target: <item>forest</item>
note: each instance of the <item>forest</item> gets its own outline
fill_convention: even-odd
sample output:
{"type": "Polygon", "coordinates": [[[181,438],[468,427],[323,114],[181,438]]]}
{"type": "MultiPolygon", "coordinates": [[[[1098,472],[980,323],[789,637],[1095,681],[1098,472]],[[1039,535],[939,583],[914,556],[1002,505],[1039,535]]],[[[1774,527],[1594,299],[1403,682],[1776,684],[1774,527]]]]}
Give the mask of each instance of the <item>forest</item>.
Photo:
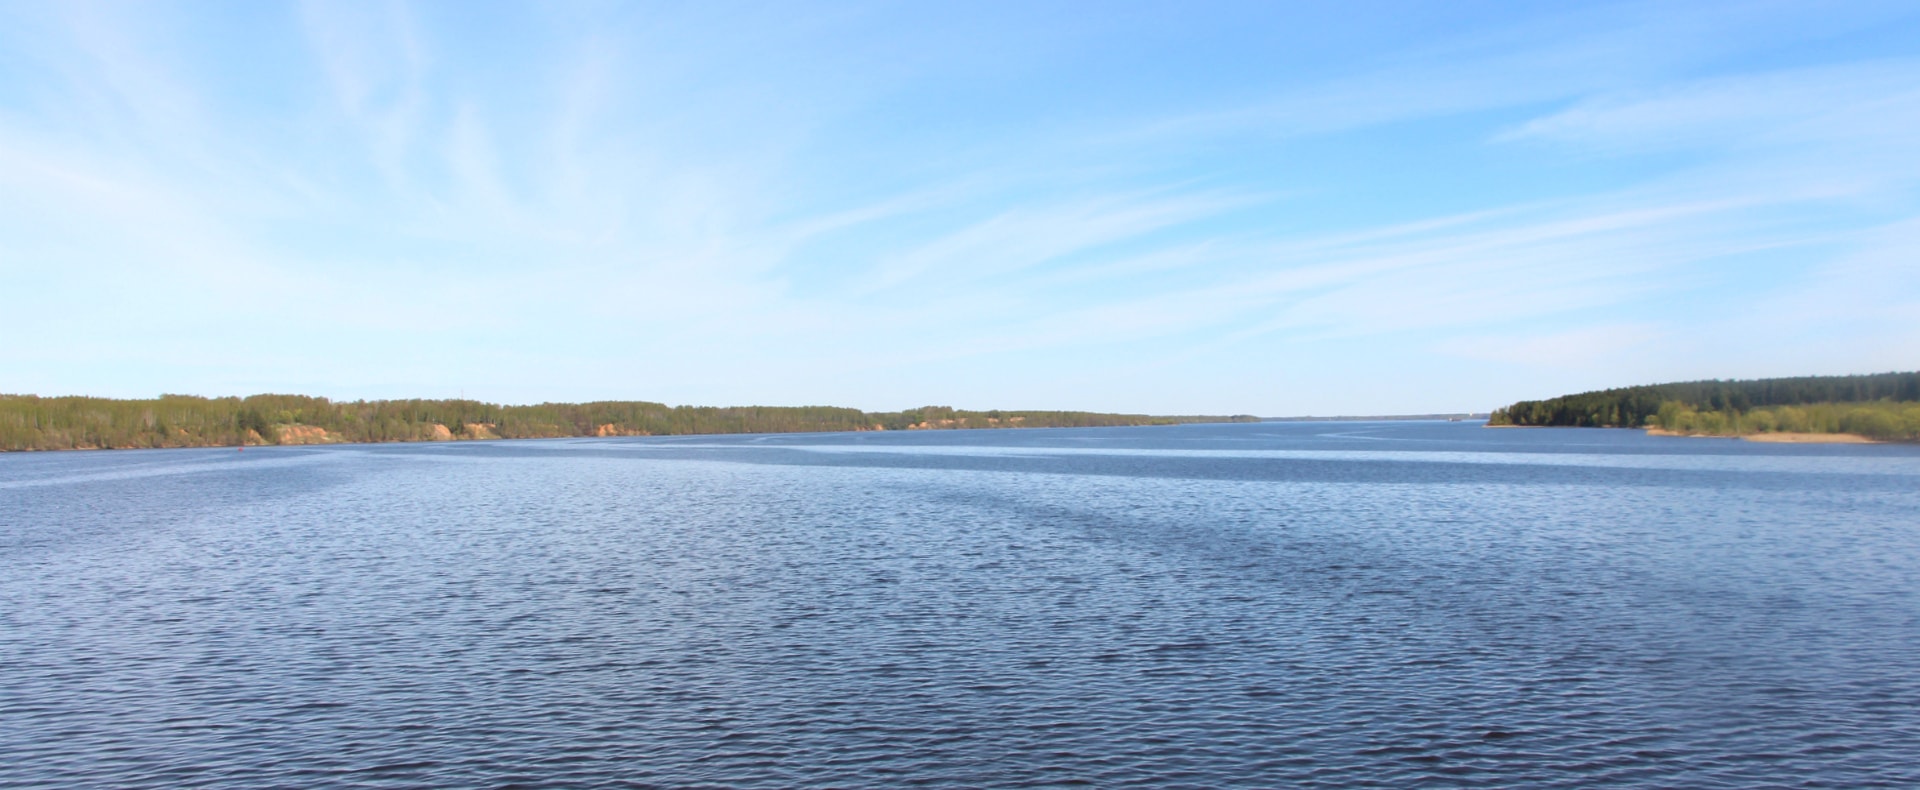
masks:
{"type": "Polygon", "coordinates": [[[1920,440],[1920,372],[1892,372],[1866,375],[1802,377],[1747,380],[1709,380],[1629,387],[1583,393],[1536,401],[1522,401],[1494,412],[1488,425],[1660,428],[1678,433],[1731,436],[1773,432],[1849,433],[1881,440],[1920,440]]]}
{"type": "Polygon", "coordinates": [[[219,398],[169,394],[151,399],[118,399],[0,394],[0,450],[102,449],[617,436],[937,429],[1130,426],[1257,420],[1247,416],[1159,416],[1062,411],[964,411],[942,406],[874,413],[839,407],[695,407],[635,401],[612,401],[506,406],[464,399],[340,401],[319,397],[268,394],[219,398]]]}

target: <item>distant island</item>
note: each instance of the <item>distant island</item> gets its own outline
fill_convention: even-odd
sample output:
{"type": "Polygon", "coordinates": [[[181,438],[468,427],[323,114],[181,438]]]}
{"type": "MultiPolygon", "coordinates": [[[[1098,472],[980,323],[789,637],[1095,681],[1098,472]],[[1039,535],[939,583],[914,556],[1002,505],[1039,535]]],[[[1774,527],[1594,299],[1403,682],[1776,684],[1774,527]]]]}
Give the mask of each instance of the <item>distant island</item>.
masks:
{"type": "Polygon", "coordinates": [[[1488,427],[1521,426],[1627,427],[1668,435],[1737,437],[1759,441],[1920,441],[1920,372],[1893,372],[1868,375],[1799,377],[1746,380],[1708,380],[1619,388],[1517,403],[1493,412],[1488,427]]]}
{"type": "Polygon", "coordinates": [[[267,394],[222,399],[170,394],[151,399],[118,399],[0,394],[0,451],[280,445],[616,436],[952,429],[1130,426],[1259,421],[1251,416],[1161,416],[1064,411],[964,411],[942,406],[874,413],[839,407],[693,407],[637,401],[609,401],[506,406],[464,399],[340,401],[317,397],[267,394]]]}

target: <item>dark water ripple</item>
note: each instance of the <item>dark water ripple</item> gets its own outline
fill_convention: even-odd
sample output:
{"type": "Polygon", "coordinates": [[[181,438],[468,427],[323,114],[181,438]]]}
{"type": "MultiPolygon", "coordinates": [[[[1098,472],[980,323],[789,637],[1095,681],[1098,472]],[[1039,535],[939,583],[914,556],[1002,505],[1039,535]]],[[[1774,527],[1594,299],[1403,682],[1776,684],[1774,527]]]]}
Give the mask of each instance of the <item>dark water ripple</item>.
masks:
{"type": "Polygon", "coordinates": [[[888,786],[903,785],[1900,787],[1920,784],[1920,452],[1910,447],[1767,447],[1600,431],[1499,432],[1458,425],[1264,425],[1164,429],[672,439],[3,456],[0,470],[0,786],[888,786]]]}

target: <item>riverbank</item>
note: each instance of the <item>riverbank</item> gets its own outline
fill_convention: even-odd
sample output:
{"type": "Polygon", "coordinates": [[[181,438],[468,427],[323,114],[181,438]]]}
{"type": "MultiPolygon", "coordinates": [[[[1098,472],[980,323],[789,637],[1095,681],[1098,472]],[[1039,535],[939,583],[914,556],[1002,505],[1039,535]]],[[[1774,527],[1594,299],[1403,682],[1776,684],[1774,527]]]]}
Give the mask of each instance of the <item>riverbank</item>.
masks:
{"type": "Polygon", "coordinates": [[[1695,438],[1713,438],[1736,439],[1759,443],[1824,444],[1878,444],[1883,442],[1862,435],[1847,433],[1778,432],[1755,433],[1740,435],[1721,435],[1679,432],[1658,428],[1649,428],[1644,430],[1648,436],[1695,438]]]}
{"type": "MultiPolygon", "coordinates": [[[[1847,433],[1791,432],[1770,432],[1730,435],[1673,431],[1656,427],[1643,429],[1646,435],[1658,437],[1734,439],[1758,443],[1808,444],[1881,444],[1887,442],[1857,434],[1847,433]]],[[[1489,424],[1482,427],[1503,429],[1516,428],[1538,428],[1551,426],[1513,425],[1497,425],[1489,424]]]]}
{"type": "Polygon", "coordinates": [[[1773,443],[1809,443],[1832,444],[1878,444],[1884,442],[1856,434],[1842,433],[1806,433],[1780,432],[1755,434],[1739,437],[1750,442],[1773,443]]]}
{"type": "Polygon", "coordinates": [[[1495,412],[1489,423],[1563,427],[1656,427],[1672,433],[1653,434],[1743,438],[1759,442],[1808,443],[1920,442],[1920,371],[1847,376],[1821,376],[1743,380],[1707,380],[1618,388],[1515,403],[1495,412]]]}
{"type": "Polygon", "coordinates": [[[168,395],[152,399],[110,399],[79,396],[50,398],[0,394],[0,451],[368,443],[497,439],[961,429],[1125,426],[1258,421],[1247,415],[1156,415],[1034,410],[965,410],[933,405],[895,412],[870,412],[844,407],[674,406],[638,400],[504,405],[465,400],[336,401],[299,395],[256,395],[241,399],[168,395]]]}

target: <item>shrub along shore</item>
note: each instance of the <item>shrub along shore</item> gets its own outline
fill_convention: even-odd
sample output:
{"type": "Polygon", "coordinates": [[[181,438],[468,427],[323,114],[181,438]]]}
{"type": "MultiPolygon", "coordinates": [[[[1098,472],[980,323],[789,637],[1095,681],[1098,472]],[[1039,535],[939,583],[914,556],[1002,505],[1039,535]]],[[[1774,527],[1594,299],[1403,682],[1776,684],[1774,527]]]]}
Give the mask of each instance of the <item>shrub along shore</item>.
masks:
{"type": "Polygon", "coordinates": [[[1249,416],[1162,416],[1062,411],[966,411],[938,405],[895,412],[869,412],[839,407],[694,407],[635,401],[612,401],[507,406],[468,400],[406,400],[336,401],[315,397],[265,394],[248,397],[209,398],[171,394],[149,399],[0,395],[0,450],[102,449],[617,436],[940,429],[1127,426],[1258,420],[1249,416]]]}

